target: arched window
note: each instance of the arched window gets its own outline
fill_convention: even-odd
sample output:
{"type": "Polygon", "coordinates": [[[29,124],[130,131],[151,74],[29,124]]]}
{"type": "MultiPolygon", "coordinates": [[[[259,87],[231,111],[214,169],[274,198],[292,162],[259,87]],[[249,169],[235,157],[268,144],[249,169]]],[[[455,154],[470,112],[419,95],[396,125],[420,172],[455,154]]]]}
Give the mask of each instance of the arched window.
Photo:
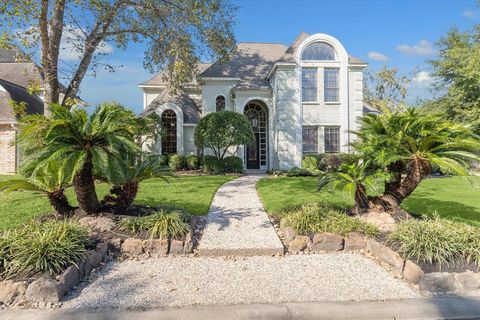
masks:
{"type": "Polygon", "coordinates": [[[217,112],[225,110],[225,108],[226,102],[225,97],[220,95],[216,97],[216,110],[217,112]]]}
{"type": "Polygon", "coordinates": [[[303,50],[302,55],[302,60],[335,60],[335,52],[334,48],[330,45],[324,42],[316,42],[309,45],[303,50]]]}
{"type": "Polygon", "coordinates": [[[163,127],[165,131],[162,137],[161,146],[162,154],[165,155],[177,153],[177,123],[176,114],[172,109],[167,109],[162,113],[161,118],[163,127]]]}

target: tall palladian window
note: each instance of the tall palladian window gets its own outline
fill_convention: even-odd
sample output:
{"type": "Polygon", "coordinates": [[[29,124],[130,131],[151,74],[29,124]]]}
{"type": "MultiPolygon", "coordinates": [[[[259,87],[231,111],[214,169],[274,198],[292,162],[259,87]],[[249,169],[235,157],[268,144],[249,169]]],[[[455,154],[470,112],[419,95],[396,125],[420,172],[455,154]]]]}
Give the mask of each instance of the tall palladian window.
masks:
{"type": "Polygon", "coordinates": [[[175,154],[177,151],[177,124],[176,113],[170,109],[166,109],[161,115],[161,119],[164,130],[164,134],[161,139],[161,151],[163,155],[175,154]]]}
{"type": "Polygon", "coordinates": [[[327,61],[331,60],[335,60],[335,52],[334,48],[330,45],[326,43],[322,42],[316,42],[309,45],[303,50],[302,55],[302,60],[327,60],[327,61]]]}
{"type": "Polygon", "coordinates": [[[226,101],[224,96],[217,96],[216,101],[216,110],[217,112],[225,110],[226,101]]]}

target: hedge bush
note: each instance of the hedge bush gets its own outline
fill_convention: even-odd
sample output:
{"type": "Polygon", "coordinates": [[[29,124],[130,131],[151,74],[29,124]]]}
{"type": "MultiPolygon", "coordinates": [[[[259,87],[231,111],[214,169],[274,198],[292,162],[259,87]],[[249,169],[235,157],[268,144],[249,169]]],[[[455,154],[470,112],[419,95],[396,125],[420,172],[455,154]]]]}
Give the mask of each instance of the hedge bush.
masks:
{"type": "Polygon", "coordinates": [[[318,167],[321,171],[328,172],[334,172],[338,170],[342,164],[350,165],[357,162],[362,158],[358,154],[338,153],[327,153],[329,154],[324,154],[320,156],[320,161],[319,159],[318,167]]]}
{"type": "Polygon", "coordinates": [[[313,174],[309,171],[308,170],[296,167],[293,167],[286,172],[286,176],[289,177],[297,177],[312,176],[313,174]]]}
{"type": "Polygon", "coordinates": [[[454,265],[462,261],[473,261],[480,267],[480,229],[466,224],[441,218],[437,214],[430,218],[426,218],[422,220],[411,219],[400,222],[393,233],[389,237],[389,241],[394,245],[398,247],[400,251],[406,258],[426,263],[437,263],[440,265],[454,265]]]}
{"type": "Polygon", "coordinates": [[[187,167],[190,170],[195,170],[199,169],[200,165],[200,157],[196,155],[189,155],[186,157],[187,167]]]}
{"type": "Polygon", "coordinates": [[[321,155],[304,155],[302,161],[302,168],[309,171],[313,174],[318,174],[322,171],[319,170],[319,164],[321,159],[321,155]]]}
{"type": "Polygon", "coordinates": [[[213,156],[207,155],[203,157],[203,167],[205,172],[208,173],[219,173],[223,172],[223,166],[221,162],[215,157],[213,156]]]}
{"type": "Polygon", "coordinates": [[[65,220],[53,220],[41,223],[37,221],[32,222],[13,230],[6,231],[0,235],[0,270],[2,278],[8,278],[29,277],[39,273],[47,273],[54,275],[59,273],[69,266],[78,263],[81,259],[88,246],[92,244],[88,234],[88,230],[77,223],[65,220]]]}
{"type": "Polygon", "coordinates": [[[161,155],[159,156],[160,160],[160,165],[164,166],[168,165],[168,156],[166,155],[161,155]]]}
{"type": "Polygon", "coordinates": [[[189,224],[190,216],[187,212],[181,209],[171,208],[162,208],[157,212],[150,215],[139,217],[123,219],[120,223],[121,228],[126,231],[136,234],[146,232],[150,238],[179,238],[185,236],[190,230],[189,224]]]}
{"type": "Polygon", "coordinates": [[[224,172],[233,173],[242,173],[243,171],[243,163],[242,159],[236,156],[228,156],[223,159],[223,166],[224,172]]]}
{"type": "Polygon", "coordinates": [[[379,231],[375,226],[349,216],[344,213],[339,211],[324,203],[315,203],[311,204],[307,204],[294,208],[283,214],[284,216],[281,221],[281,225],[284,227],[290,227],[300,234],[304,234],[328,232],[344,236],[351,232],[358,232],[369,236],[373,236],[377,235],[379,231]]]}
{"type": "Polygon", "coordinates": [[[169,156],[169,160],[168,160],[170,168],[175,171],[183,170],[187,168],[187,162],[185,156],[177,154],[173,154],[169,156]]]}

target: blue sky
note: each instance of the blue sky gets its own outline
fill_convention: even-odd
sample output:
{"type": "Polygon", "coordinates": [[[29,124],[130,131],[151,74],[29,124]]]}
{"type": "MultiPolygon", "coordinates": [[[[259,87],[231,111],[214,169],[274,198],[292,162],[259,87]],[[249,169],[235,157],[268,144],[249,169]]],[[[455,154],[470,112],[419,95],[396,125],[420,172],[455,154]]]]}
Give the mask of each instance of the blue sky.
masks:
{"type": "MultiPolygon", "coordinates": [[[[429,87],[433,80],[429,77],[430,68],[425,61],[435,56],[435,42],[453,26],[465,31],[480,22],[480,9],[475,0],[466,1],[359,1],[303,1],[239,0],[233,2],[239,7],[235,29],[237,41],[264,42],[277,42],[289,45],[301,31],[312,33],[320,32],[333,35],[341,41],[349,53],[368,62],[371,69],[375,70],[386,64],[390,67],[398,67],[401,72],[408,75],[416,68],[419,72],[411,85],[409,100],[414,101],[417,97],[430,98],[432,93],[429,87]]],[[[142,109],[143,98],[141,90],[136,86],[151,76],[142,66],[143,49],[142,45],[132,45],[125,52],[115,48],[108,58],[108,62],[121,67],[114,73],[100,71],[96,78],[89,77],[83,82],[81,95],[84,100],[93,105],[105,101],[118,101],[138,112],[142,109]]]]}

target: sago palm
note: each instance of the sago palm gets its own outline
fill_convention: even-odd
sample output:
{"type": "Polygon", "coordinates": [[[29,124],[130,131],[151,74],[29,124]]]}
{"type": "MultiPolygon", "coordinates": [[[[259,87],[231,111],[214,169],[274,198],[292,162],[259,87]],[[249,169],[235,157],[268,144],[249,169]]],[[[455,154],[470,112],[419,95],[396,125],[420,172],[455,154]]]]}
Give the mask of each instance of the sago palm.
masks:
{"type": "Polygon", "coordinates": [[[69,185],[67,181],[71,180],[68,176],[64,176],[64,171],[60,170],[61,165],[58,165],[58,162],[50,162],[48,165],[44,166],[29,178],[15,178],[3,181],[0,181],[0,190],[7,193],[17,191],[30,191],[36,193],[42,194],[47,196],[51,205],[58,214],[65,216],[71,214],[74,208],[69,203],[67,198],[64,193],[65,190],[69,185]]]}
{"type": "Polygon", "coordinates": [[[362,120],[362,128],[356,133],[359,138],[353,145],[358,152],[378,166],[384,168],[393,175],[385,184],[385,190],[383,195],[372,199],[372,201],[386,209],[391,209],[399,206],[402,201],[411,194],[425,177],[430,173],[433,164],[441,169],[461,175],[467,175],[470,161],[480,161],[480,141],[466,125],[456,124],[442,120],[436,116],[422,115],[415,109],[410,108],[405,111],[397,112],[388,112],[381,115],[367,115],[362,120]]]}
{"type": "Polygon", "coordinates": [[[105,201],[114,205],[120,211],[130,207],[133,203],[138,193],[140,182],[147,179],[158,177],[165,180],[167,182],[166,176],[171,175],[161,164],[160,157],[155,155],[148,155],[143,158],[131,155],[129,157],[125,157],[126,166],[123,175],[116,176],[115,179],[108,181],[113,184],[113,186],[110,191],[111,195],[105,197],[105,201]]]}
{"type": "Polygon", "coordinates": [[[135,153],[139,151],[133,140],[136,129],[134,114],[116,103],[105,103],[98,106],[90,116],[84,109],[78,109],[70,110],[61,106],[51,106],[51,114],[42,139],[43,148],[37,152],[33,153],[27,160],[25,166],[25,173],[34,175],[38,169],[52,162],[59,162],[63,165],[59,170],[72,177],[72,181],[80,208],[88,213],[95,213],[99,208],[99,203],[95,188],[93,171],[94,167],[107,179],[112,180],[115,176],[122,175],[124,167],[122,157],[123,152],[135,153]]]}
{"type": "Polygon", "coordinates": [[[345,164],[340,167],[339,171],[326,173],[320,176],[318,181],[317,190],[320,190],[328,187],[330,191],[337,189],[341,189],[346,193],[354,197],[357,212],[368,209],[369,205],[369,201],[367,192],[367,188],[373,191],[377,190],[379,183],[386,180],[388,176],[385,172],[378,170],[371,171],[369,162],[358,162],[350,165],[345,164]]]}

